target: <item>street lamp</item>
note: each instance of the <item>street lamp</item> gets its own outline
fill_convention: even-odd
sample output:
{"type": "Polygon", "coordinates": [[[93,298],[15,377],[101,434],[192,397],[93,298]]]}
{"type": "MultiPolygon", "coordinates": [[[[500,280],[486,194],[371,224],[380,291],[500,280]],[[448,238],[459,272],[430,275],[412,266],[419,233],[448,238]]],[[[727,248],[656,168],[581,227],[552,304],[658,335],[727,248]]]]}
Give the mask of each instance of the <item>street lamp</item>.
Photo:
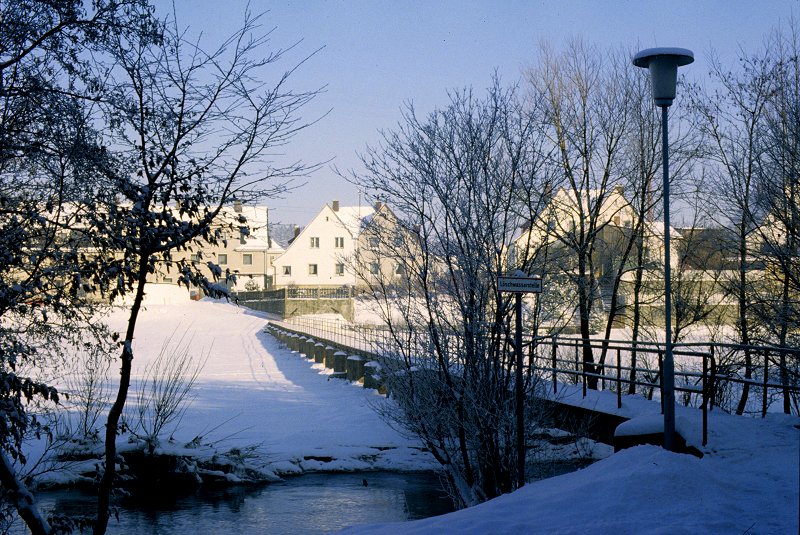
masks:
{"type": "Polygon", "coordinates": [[[674,371],[672,335],[671,334],[671,284],[670,251],[669,175],[668,160],[668,107],[671,106],[676,94],[677,68],[692,63],[694,59],[693,51],[681,48],[650,48],[638,52],[633,59],[633,64],[638,67],[648,68],[650,72],[653,97],[656,105],[662,108],[663,205],[664,209],[664,260],[665,294],[665,325],[666,337],[665,356],[663,366],[663,387],[662,394],[664,418],[664,447],[668,450],[674,450],[675,419],[674,371]]]}

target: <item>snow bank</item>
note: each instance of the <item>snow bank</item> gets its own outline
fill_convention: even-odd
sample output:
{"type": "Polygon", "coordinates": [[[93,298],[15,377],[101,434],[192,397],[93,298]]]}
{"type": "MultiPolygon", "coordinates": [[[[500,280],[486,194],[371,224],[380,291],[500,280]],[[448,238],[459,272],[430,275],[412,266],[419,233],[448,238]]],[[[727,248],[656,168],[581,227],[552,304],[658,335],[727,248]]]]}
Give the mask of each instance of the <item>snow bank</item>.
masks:
{"type": "MultiPolygon", "coordinates": [[[[715,534],[730,533],[785,534],[798,532],[800,431],[796,427],[800,418],[771,414],[764,420],[713,413],[710,419],[710,440],[702,458],[672,453],[655,446],[641,446],[621,451],[580,471],[529,484],[521,490],[469,509],[437,517],[407,523],[352,527],[343,532],[350,534],[403,533],[407,535],[424,534],[610,534],[715,534]]],[[[694,427],[699,424],[698,415],[684,415],[684,424],[694,427]]],[[[644,424],[631,424],[638,431],[651,429],[644,424]]]]}
{"type": "MultiPolygon", "coordinates": [[[[226,302],[213,300],[191,301],[185,289],[164,285],[150,285],[148,292],[149,298],[140,316],[134,341],[133,381],[128,400],[129,407],[135,404],[135,389],[166,344],[170,353],[179,354],[186,349],[196,359],[205,363],[192,391],[192,401],[179,423],[167,430],[160,444],[161,452],[182,455],[186,443],[209,445],[220,452],[255,447],[262,460],[261,469],[279,474],[295,474],[314,470],[337,471],[374,470],[416,471],[435,469],[434,459],[422,450],[418,442],[400,434],[380,419],[373,407],[393,402],[373,391],[342,380],[330,379],[324,370],[283,346],[263,331],[267,321],[264,315],[226,302]]],[[[93,460],[53,472],[48,483],[64,483],[65,478],[78,479],[97,462],[93,460]]],[[[107,319],[112,328],[123,332],[128,313],[125,308],[113,310],[107,319]]],[[[29,458],[36,459],[45,446],[41,441],[30,446],[29,458]]],[[[118,447],[122,450],[130,446],[126,435],[120,437],[118,447]]],[[[110,371],[115,382],[119,367],[115,362],[110,371]]],[[[192,455],[200,452],[193,447],[192,455]]]]}

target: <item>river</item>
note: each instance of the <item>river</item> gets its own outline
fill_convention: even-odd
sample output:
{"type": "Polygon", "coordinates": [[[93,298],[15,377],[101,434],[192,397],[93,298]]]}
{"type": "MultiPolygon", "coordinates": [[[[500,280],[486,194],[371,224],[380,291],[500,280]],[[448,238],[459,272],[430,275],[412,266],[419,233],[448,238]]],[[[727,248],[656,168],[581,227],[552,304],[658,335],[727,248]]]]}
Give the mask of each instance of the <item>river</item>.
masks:
{"type": "MultiPolygon", "coordinates": [[[[158,496],[129,498],[123,501],[119,514],[119,523],[112,516],[108,531],[108,535],[196,535],[216,533],[229,534],[277,534],[281,535],[330,533],[352,525],[407,520],[443,514],[452,510],[452,503],[441,487],[438,476],[426,473],[369,472],[365,473],[317,473],[289,478],[283,482],[257,486],[198,491],[179,496],[158,496]]],[[[62,513],[92,513],[95,501],[91,495],[71,490],[44,492],[39,498],[43,510],[56,508],[62,513]]],[[[21,529],[13,533],[27,533],[21,529]]]]}

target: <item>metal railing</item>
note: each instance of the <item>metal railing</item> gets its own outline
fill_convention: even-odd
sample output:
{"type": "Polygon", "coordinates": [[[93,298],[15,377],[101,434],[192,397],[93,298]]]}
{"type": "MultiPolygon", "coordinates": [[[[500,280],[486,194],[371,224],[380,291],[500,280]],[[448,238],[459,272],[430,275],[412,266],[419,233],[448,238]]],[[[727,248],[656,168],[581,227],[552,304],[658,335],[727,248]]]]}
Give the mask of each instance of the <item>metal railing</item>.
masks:
{"type": "MultiPolygon", "coordinates": [[[[702,409],[705,431],[708,411],[717,406],[727,412],[735,412],[744,384],[751,390],[744,413],[765,415],[779,398],[800,399],[800,379],[797,372],[781,365],[781,355],[791,355],[796,363],[800,358],[800,349],[782,348],[767,346],[742,346],[715,343],[711,344],[675,344],[674,349],[676,402],[702,409]],[[743,365],[745,351],[749,353],[750,367],[743,365]]],[[[612,391],[616,396],[618,408],[622,406],[622,396],[636,393],[650,399],[660,399],[663,377],[664,344],[643,341],[590,339],[586,342],[580,337],[547,336],[525,339],[530,372],[551,383],[554,393],[564,384],[581,385],[584,398],[590,385],[601,391],[612,391]],[[583,362],[584,346],[591,352],[593,363],[583,362]]],[[[347,322],[307,317],[293,317],[280,322],[295,330],[351,348],[355,352],[378,354],[383,348],[392,347],[392,333],[383,325],[355,325],[347,322]]],[[[792,408],[797,413],[797,400],[792,408]]]]}
{"type": "Polygon", "coordinates": [[[302,332],[309,336],[327,341],[342,347],[350,348],[354,352],[377,354],[389,344],[391,338],[389,330],[380,325],[354,324],[342,320],[315,318],[297,316],[278,321],[272,321],[277,325],[287,327],[292,330],[302,332]]]}
{"type": "Polygon", "coordinates": [[[341,286],[339,287],[290,287],[268,290],[231,292],[231,296],[240,302],[289,299],[350,299],[354,297],[354,288],[349,286],[341,286]]]}

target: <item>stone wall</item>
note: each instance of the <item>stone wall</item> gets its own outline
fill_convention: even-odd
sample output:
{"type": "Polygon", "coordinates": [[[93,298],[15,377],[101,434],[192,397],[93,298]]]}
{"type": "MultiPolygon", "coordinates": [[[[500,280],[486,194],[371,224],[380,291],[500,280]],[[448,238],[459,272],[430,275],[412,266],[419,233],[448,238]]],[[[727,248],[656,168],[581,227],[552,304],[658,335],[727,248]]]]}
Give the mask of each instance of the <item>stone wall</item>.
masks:
{"type": "Polygon", "coordinates": [[[313,314],[336,313],[341,315],[350,322],[354,320],[354,300],[351,288],[344,291],[329,288],[315,289],[303,289],[283,288],[275,290],[265,291],[232,293],[232,300],[242,306],[263,312],[274,314],[283,318],[313,314]]]}

